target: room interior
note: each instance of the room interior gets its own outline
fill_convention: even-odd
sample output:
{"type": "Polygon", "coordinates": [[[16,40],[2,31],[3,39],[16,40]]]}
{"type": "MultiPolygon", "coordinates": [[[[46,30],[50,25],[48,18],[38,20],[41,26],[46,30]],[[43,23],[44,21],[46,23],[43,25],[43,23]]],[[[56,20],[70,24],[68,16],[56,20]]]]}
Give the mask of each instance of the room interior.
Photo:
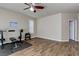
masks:
{"type": "Polygon", "coordinates": [[[79,24],[78,25],[79,21],[79,3],[0,3],[0,56],[73,56],[71,55],[76,56],[78,56],[79,54],[79,46],[78,48],[79,42],[78,42],[79,40],[79,26],[78,28],[79,24]]]}

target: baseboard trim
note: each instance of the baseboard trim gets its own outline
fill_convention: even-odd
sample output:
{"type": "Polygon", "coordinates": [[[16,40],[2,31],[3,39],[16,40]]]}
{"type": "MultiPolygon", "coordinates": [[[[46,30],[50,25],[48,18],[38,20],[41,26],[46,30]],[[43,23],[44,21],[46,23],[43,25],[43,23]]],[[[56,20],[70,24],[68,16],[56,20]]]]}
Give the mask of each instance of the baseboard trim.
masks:
{"type": "Polygon", "coordinates": [[[31,37],[32,39],[37,37],[35,36],[31,37]]]}
{"type": "Polygon", "coordinates": [[[79,40],[74,40],[77,42],[79,42],[79,40]]]}
{"type": "Polygon", "coordinates": [[[69,42],[69,40],[64,40],[60,39],[62,40],[56,39],[55,39],[44,37],[38,36],[35,38],[45,39],[54,41],[63,42],[69,42]]]}

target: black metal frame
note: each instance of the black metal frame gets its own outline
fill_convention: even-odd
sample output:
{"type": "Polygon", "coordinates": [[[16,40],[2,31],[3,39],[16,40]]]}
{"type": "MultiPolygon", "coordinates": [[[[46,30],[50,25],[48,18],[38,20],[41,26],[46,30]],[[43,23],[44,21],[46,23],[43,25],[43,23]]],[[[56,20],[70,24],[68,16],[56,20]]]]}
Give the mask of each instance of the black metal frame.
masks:
{"type": "Polygon", "coordinates": [[[25,41],[28,37],[31,41],[31,34],[29,33],[25,33],[25,41]]]}
{"type": "Polygon", "coordinates": [[[1,40],[1,48],[3,49],[4,48],[4,44],[3,43],[5,40],[3,36],[3,31],[0,31],[1,37],[0,42],[1,40]]]}

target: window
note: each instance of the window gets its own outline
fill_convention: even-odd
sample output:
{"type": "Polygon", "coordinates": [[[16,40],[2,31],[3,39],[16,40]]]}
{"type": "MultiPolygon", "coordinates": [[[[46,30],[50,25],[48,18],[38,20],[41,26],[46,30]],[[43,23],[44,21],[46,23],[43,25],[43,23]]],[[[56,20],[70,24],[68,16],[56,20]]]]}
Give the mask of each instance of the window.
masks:
{"type": "Polygon", "coordinates": [[[30,33],[34,33],[34,20],[29,20],[29,31],[30,33]]]}
{"type": "Polygon", "coordinates": [[[12,28],[16,28],[17,26],[17,22],[15,21],[11,22],[10,23],[10,27],[12,28]]]}

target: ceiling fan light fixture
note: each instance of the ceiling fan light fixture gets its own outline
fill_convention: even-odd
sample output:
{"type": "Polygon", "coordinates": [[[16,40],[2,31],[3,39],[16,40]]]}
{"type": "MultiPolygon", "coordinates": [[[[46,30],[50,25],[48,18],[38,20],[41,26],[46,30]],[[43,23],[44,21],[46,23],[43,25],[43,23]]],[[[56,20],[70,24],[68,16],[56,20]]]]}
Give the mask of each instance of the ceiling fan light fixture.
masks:
{"type": "Polygon", "coordinates": [[[32,11],[34,11],[34,8],[32,7],[29,9],[32,11]]]}

